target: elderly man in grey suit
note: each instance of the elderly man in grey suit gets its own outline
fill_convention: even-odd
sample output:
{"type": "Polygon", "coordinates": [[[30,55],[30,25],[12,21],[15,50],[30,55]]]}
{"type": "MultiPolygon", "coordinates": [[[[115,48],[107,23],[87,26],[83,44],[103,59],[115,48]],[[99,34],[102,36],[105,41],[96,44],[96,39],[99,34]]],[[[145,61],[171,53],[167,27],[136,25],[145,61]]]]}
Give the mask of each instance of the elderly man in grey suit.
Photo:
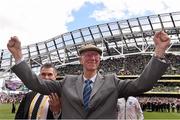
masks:
{"type": "Polygon", "coordinates": [[[139,78],[135,80],[129,81],[131,80],[122,80],[118,79],[115,75],[102,75],[98,73],[98,69],[100,62],[100,57],[102,53],[101,49],[100,49],[95,46],[91,44],[84,46],[79,50],[80,58],[80,63],[83,67],[83,74],[79,75],[68,75],[61,81],[44,81],[39,79],[31,70],[28,65],[23,59],[21,47],[21,43],[16,36],[10,38],[9,42],[8,42],[7,46],[9,50],[12,54],[15,59],[16,65],[12,66],[12,71],[19,77],[28,88],[43,94],[57,93],[62,99],[62,119],[71,119],[69,118],[77,119],[117,119],[116,112],[117,100],[118,98],[136,95],[150,90],[157,81],[163,75],[166,70],[168,66],[167,62],[164,59],[164,54],[170,43],[170,39],[166,33],[162,31],[155,33],[154,39],[155,47],[155,54],[145,68],[139,78]]]}

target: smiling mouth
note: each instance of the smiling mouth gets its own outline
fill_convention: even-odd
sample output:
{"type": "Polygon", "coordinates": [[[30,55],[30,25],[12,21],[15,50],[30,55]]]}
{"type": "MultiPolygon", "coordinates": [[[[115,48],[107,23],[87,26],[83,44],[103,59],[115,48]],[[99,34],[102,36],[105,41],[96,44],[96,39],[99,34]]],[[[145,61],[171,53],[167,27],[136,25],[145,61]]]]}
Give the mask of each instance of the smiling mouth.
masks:
{"type": "Polygon", "coordinates": [[[95,62],[90,62],[87,64],[95,64],[95,62]]]}

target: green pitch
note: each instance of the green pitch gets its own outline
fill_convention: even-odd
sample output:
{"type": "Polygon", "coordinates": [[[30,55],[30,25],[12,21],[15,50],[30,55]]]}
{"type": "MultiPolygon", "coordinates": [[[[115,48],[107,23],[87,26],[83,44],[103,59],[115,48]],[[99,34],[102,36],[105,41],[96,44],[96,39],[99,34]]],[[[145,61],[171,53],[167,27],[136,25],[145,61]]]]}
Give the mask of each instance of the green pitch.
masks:
{"type": "MultiPolygon", "coordinates": [[[[157,119],[161,120],[160,119],[164,120],[167,119],[180,119],[180,113],[176,113],[176,112],[174,113],[170,112],[172,113],[168,113],[164,112],[165,113],[159,112],[144,112],[144,114],[145,120],[152,119],[157,119]]],[[[14,119],[15,114],[13,113],[11,113],[12,106],[10,105],[12,104],[0,104],[0,119],[14,119]]],[[[18,107],[18,104],[16,104],[16,111],[18,107]]]]}
{"type": "Polygon", "coordinates": [[[164,112],[144,112],[144,117],[146,120],[151,119],[157,119],[161,120],[159,119],[165,120],[166,119],[171,120],[172,119],[176,119],[180,120],[180,113],[173,112],[175,113],[171,112],[170,113],[164,112]]]}
{"type": "MultiPolygon", "coordinates": [[[[15,114],[13,113],[14,114],[11,113],[12,105],[10,104],[1,104],[0,102],[0,119],[14,119],[15,114]]],[[[16,111],[18,106],[19,105],[16,105],[16,111]]]]}

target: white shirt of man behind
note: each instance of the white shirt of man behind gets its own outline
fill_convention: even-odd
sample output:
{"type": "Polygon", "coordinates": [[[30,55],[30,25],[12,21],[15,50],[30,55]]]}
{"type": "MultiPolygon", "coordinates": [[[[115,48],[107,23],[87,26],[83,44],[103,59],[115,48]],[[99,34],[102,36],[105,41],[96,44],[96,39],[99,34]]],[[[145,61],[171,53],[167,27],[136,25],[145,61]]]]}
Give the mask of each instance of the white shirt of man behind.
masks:
{"type": "Polygon", "coordinates": [[[127,100],[124,98],[122,98],[118,99],[117,106],[118,114],[117,112],[118,116],[118,120],[124,119],[133,120],[131,119],[136,120],[134,119],[139,120],[143,120],[144,118],[142,110],[140,105],[137,99],[137,98],[131,96],[127,98],[127,100]]]}

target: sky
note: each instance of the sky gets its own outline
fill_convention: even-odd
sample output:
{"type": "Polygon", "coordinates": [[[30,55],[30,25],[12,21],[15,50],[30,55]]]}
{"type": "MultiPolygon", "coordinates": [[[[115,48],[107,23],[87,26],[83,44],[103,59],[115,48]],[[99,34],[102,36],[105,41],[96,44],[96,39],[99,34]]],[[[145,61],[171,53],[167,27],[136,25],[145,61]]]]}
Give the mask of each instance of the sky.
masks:
{"type": "Polygon", "coordinates": [[[100,24],[117,21],[119,20],[151,15],[158,14],[180,11],[179,2],[178,0],[0,0],[0,49],[6,49],[6,45],[8,41],[11,36],[18,36],[23,46],[28,45],[47,40],[59,35],[78,29],[95,25],[100,24]]]}

